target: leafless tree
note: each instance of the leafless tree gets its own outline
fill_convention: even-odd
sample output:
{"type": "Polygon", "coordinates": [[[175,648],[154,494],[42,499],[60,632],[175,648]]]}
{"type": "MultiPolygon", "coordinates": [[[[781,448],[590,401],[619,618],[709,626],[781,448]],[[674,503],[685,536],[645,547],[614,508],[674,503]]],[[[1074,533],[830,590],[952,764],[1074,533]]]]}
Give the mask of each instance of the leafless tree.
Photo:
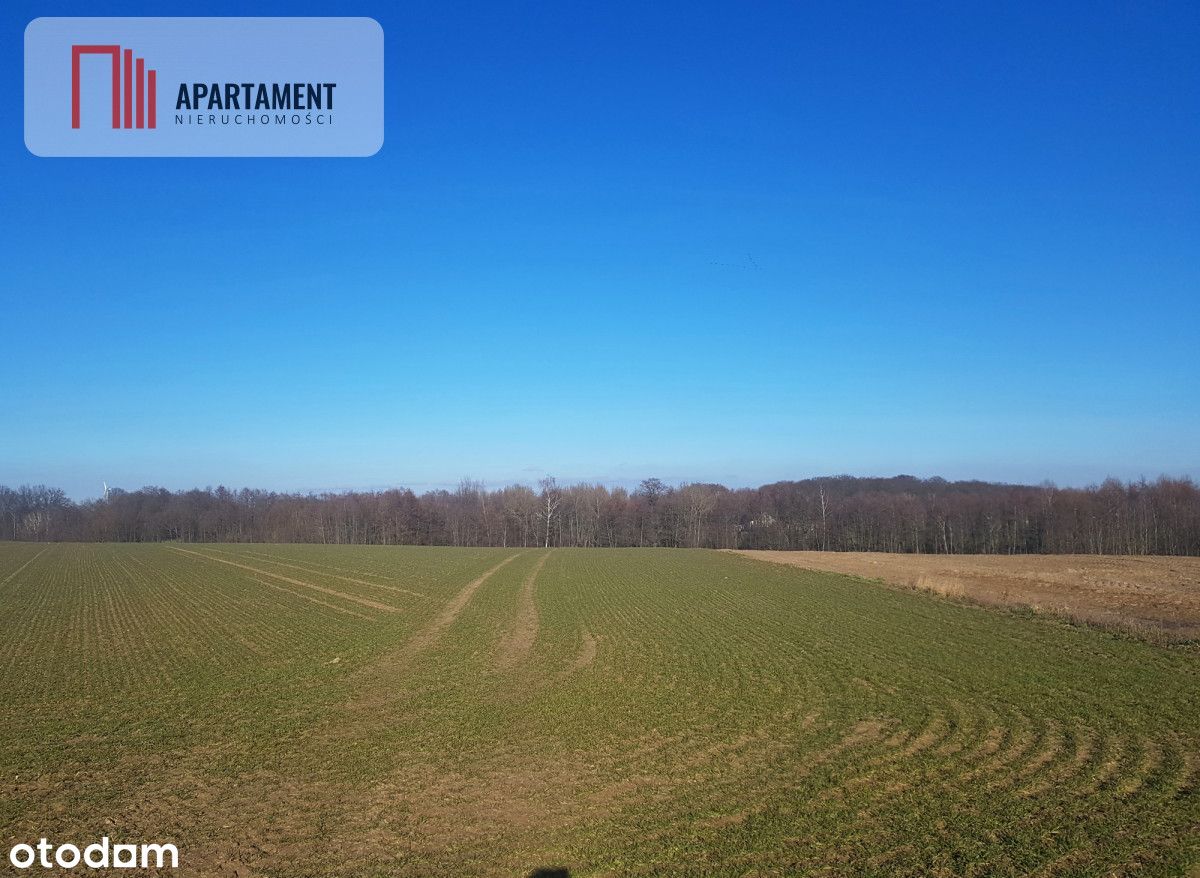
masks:
{"type": "Polygon", "coordinates": [[[454,491],[436,490],[417,496],[407,489],[304,495],[219,487],[172,492],[158,487],[111,491],[105,499],[72,504],[60,490],[43,486],[0,487],[0,537],[19,540],[234,541],[456,545],[686,546],[962,553],[1049,553],[1082,552],[1200,555],[1200,488],[1187,477],[1123,483],[1113,480],[1086,489],[918,479],[907,475],[883,479],[839,476],[730,490],[718,485],[687,484],[675,489],[658,480],[647,480],[635,491],[584,484],[563,488],[547,476],[535,491],[519,484],[492,491],[466,479],[454,491]]]}
{"type": "Polygon", "coordinates": [[[828,499],[823,484],[819,489],[821,524],[821,545],[822,551],[828,551],[828,541],[827,537],[828,533],[827,521],[828,511],[828,499]]]}
{"type": "Polygon", "coordinates": [[[562,500],[562,492],[558,487],[554,477],[548,475],[539,481],[542,505],[539,515],[544,522],[545,534],[544,548],[549,548],[551,539],[551,526],[552,520],[562,500]]]}
{"type": "Polygon", "coordinates": [[[714,486],[701,484],[685,484],[677,491],[685,507],[688,532],[688,544],[693,547],[702,546],[705,518],[714,511],[717,505],[717,494],[714,486]]]}

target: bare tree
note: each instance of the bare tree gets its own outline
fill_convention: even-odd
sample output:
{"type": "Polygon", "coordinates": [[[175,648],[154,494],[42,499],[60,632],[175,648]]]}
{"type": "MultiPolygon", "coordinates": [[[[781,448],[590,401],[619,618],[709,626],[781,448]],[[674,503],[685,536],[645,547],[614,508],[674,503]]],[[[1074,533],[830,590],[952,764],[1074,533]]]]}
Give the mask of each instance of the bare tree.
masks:
{"type": "Polygon", "coordinates": [[[827,520],[828,508],[828,499],[823,484],[819,490],[821,525],[821,547],[822,551],[828,551],[828,525],[827,520]]]}
{"type": "Polygon", "coordinates": [[[553,476],[548,475],[540,481],[542,507],[538,515],[544,521],[545,533],[544,547],[548,549],[550,545],[551,533],[551,522],[562,500],[562,495],[553,476]]]}
{"type": "Polygon", "coordinates": [[[717,507],[717,494],[713,486],[702,484],[687,484],[680,487],[678,492],[683,502],[687,517],[688,541],[693,548],[702,546],[705,519],[717,507]]]}
{"type": "Polygon", "coordinates": [[[912,477],[860,478],[841,476],[730,490],[718,485],[691,484],[676,489],[649,479],[636,491],[581,484],[562,490],[551,476],[540,482],[540,493],[523,484],[490,491],[479,482],[464,480],[456,490],[356,492],[299,495],[220,487],[171,492],[158,486],[126,491],[114,487],[104,498],[75,504],[59,490],[43,486],[0,487],[0,538],[26,540],[151,541],[267,541],[438,545],[607,546],[736,546],[744,548],[969,553],[1040,553],[1105,552],[1200,556],[1200,487],[1186,477],[1075,488],[947,481],[912,477]]]}

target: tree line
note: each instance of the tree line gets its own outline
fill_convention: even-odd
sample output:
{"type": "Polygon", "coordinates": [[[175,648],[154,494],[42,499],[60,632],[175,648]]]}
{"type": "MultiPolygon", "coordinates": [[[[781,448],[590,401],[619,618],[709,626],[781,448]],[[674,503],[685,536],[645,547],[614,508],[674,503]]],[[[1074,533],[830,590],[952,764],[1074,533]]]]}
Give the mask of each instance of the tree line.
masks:
{"type": "Polygon", "coordinates": [[[434,490],[418,495],[407,489],[343,493],[293,494],[224,487],[175,491],[151,486],[131,491],[113,490],[101,499],[75,504],[61,490],[44,486],[0,487],[0,539],[143,542],[281,542],[471,546],[680,547],[1007,554],[1073,553],[1200,555],[1200,488],[1188,477],[1123,483],[1112,478],[1095,487],[1062,488],[901,476],[889,478],[825,477],[738,489],[700,482],[671,486],[656,478],[645,479],[634,491],[594,484],[560,485],[549,476],[535,486],[515,485],[489,490],[482,483],[465,478],[455,490],[434,490]]]}

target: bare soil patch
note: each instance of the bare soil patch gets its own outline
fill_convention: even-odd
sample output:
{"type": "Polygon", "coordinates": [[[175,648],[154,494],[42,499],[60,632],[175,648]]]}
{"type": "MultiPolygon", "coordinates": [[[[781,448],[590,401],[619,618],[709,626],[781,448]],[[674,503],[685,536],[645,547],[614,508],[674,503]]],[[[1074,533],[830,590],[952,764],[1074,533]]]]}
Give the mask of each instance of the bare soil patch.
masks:
{"type": "Polygon", "coordinates": [[[1075,621],[1128,631],[1155,641],[1178,642],[1200,639],[1200,558],[1151,556],[1035,555],[932,555],[798,551],[739,550],[738,555],[814,570],[848,574],[990,605],[1023,607],[1062,615],[1075,621]]]}

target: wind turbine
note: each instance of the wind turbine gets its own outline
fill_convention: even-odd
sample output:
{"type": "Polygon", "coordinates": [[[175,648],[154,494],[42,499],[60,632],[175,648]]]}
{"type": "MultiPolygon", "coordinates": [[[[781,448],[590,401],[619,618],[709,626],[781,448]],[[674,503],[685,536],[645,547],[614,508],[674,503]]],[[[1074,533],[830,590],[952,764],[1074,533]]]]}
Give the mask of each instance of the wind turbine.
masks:
{"type": "Polygon", "coordinates": [[[103,489],[103,499],[107,501],[109,498],[109,494],[110,492],[106,482],[102,481],[103,489]]]}

